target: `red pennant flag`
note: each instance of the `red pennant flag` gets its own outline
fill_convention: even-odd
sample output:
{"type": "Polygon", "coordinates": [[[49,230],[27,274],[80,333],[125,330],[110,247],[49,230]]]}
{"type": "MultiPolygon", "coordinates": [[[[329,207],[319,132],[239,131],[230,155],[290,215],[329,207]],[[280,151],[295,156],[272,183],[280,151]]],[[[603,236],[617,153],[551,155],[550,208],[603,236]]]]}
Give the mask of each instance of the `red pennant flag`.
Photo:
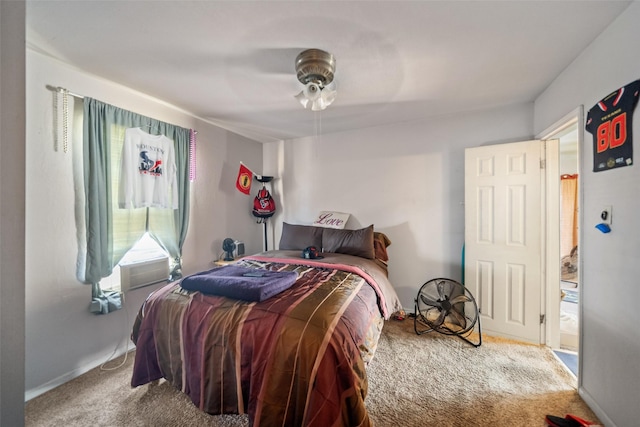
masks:
{"type": "Polygon", "coordinates": [[[240,163],[240,166],[236,183],[236,188],[241,192],[249,196],[252,180],[253,174],[251,170],[247,168],[244,164],[240,163]]]}

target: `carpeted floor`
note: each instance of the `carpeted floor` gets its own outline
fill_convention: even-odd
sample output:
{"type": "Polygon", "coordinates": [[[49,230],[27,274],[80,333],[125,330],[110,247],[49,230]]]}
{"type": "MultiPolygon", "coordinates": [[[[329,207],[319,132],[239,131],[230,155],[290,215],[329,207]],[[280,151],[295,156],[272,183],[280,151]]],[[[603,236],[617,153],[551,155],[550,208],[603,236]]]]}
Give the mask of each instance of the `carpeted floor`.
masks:
{"type": "MultiPolygon", "coordinates": [[[[482,346],[476,349],[454,337],[432,333],[419,336],[414,333],[412,321],[387,321],[375,357],[368,367],[369,393],[365,402],[376,427],[397,426],[440,426],[444,427],[493,426],[544,426],[544,414],[565,416],[568,412],[596,422],[596,417],[577,394],[574,380],[548,348],[484,336],[482,346]]],[[[210,416],[196,409],[187,397],[166,383],[132,389],[129,385],[132,363],[130,358],[121,369],[113,371],[94,370],[28,402],[26,406],[26,426],[197,426],[248,427],[248,417],[240,415],[210,416]]]]}

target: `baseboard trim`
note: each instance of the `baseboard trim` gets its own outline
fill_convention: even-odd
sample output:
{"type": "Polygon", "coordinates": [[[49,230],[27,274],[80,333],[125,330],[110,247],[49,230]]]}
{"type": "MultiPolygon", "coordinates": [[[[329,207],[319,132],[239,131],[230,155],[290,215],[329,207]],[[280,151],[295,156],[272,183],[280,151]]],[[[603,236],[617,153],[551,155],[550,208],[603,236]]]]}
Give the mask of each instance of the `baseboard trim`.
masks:
{"type": "Polygon", "coordinates": [[[602,409],[592,397],[583,387],[578,387],[578,393],[583,400],[590,408],[596,415],[602,424],[608,427],[617,427],[614,423],[602,409]]]}
{"type": "MultiPolygon", "coordinates": [[[[70,381],[80,376],[97,367],[101,366],[110,355],[110,353],[92,361],[79,368],[73,370],[37,387],[25,391],[25,402],[26,402],[70,381]]],[[[135,345],[131,343],[127,345],[127,349],[113,355],[111,359],[114,359],[124,355],[125,353],[135,349],[135,345]]]]}

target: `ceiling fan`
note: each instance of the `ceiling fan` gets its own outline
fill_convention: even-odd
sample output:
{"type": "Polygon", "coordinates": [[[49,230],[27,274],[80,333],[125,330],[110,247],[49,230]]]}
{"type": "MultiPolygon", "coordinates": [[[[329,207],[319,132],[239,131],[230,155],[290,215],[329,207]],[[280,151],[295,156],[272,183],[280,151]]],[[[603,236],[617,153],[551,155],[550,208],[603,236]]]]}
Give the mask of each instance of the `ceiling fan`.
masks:
{"type": "Polygon", "coordinates": [[[331,53],[318,49],[308,49],[303,51],[296,57],[295,65],[298,80],[305,85],[302,91],[295,96],[304,108],[310,107],[314,111],[318,111],[326,109],[336,98],[336,84],[333,82],[336,62],[334,57],[331,53]]]}

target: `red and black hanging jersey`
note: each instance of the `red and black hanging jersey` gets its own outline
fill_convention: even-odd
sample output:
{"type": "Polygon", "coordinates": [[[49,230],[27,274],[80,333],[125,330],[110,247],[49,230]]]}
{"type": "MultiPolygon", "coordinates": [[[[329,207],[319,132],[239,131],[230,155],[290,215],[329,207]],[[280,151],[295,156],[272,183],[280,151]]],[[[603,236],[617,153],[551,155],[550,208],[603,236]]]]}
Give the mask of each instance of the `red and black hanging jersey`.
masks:
{"type": "Polygon", "coordinates": [[[593,135],[594,155],[594,172],[602,171],[624,166],[632,165],[632,119],[633,111],[637,103],[640,90],[640,80],[636,80],[608,95],[590,109],[587,116],[586,130],[593,135]]]}

